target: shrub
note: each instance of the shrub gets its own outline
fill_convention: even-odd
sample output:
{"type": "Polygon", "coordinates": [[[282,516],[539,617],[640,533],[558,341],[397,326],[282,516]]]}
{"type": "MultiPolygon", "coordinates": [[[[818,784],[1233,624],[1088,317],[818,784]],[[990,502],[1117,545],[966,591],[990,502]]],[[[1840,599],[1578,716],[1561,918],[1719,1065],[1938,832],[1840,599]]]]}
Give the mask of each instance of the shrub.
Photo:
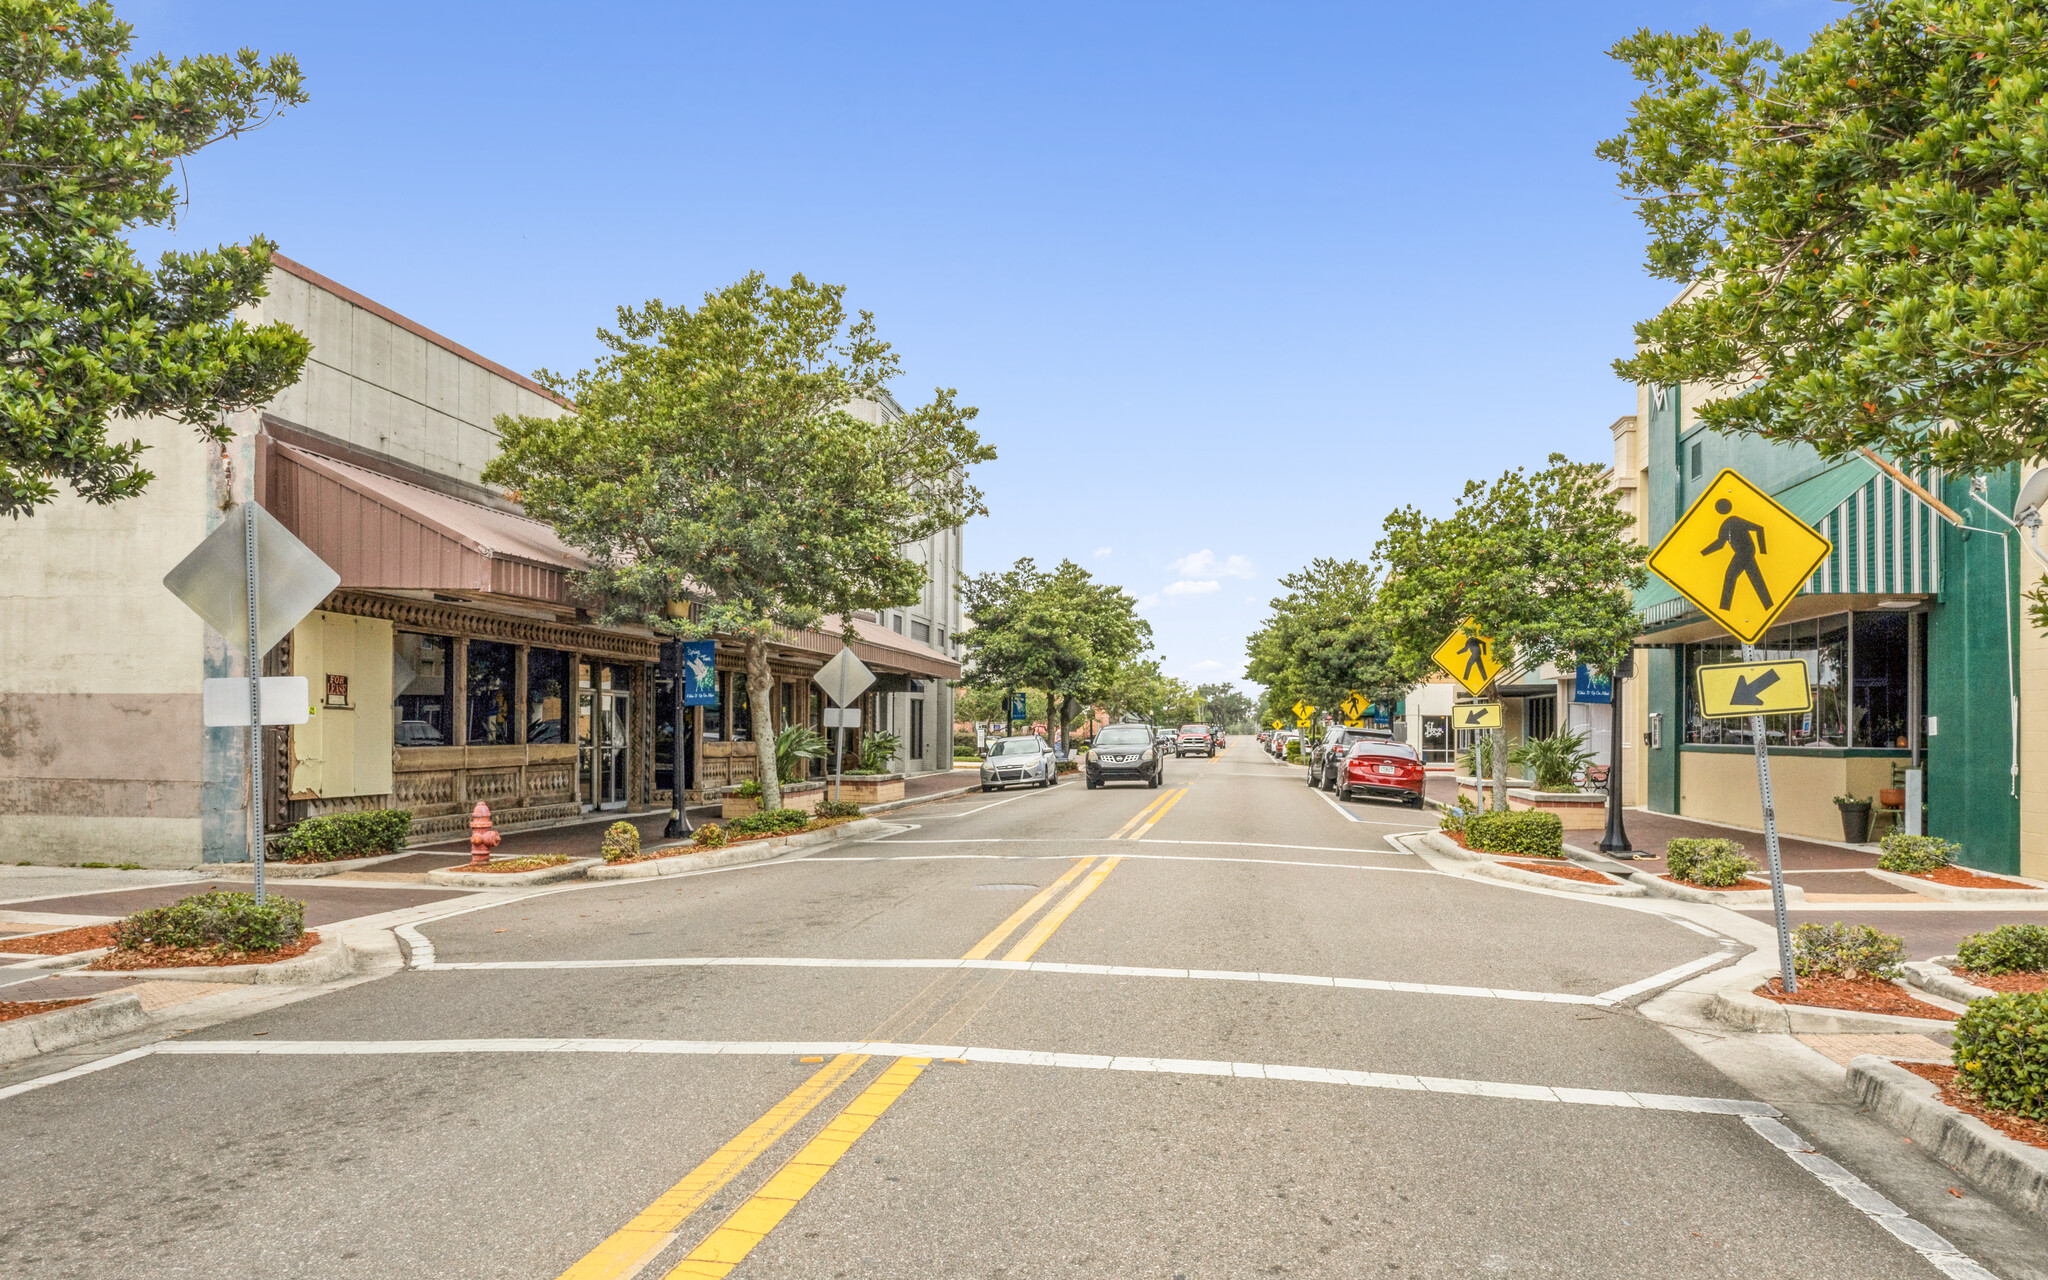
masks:
{"type": "Polygon", "coordinates": [[[1798,976],[1839,976],[1847,978],[1870,977],[1888,980],[1896,975],[1905,958],[1903,938],[1882,932],[1874,927],[1837,921],[1826,924],[1809,923],[1800,925],[1793,933],[1794,970],[1798,976]]]}
{"type": "Polygon", "coordinates": [[[1561,818],[1557,814],[1537,811],[1503,812],[1473,813],[1465,819],[1463,830],[1468,846],[1476,850],[1491,852],[1557,858],[1563,858],[1561,818]]]}
{"type": "Polygon", "coordinates": [[[296,943],[304,931],[304,902],[273,896],[260,906],[250,893],[210,891],[163,906],[135,912],[115,926],[115,946],[130,950],[148,946],[250,951],[271,951],[296,943]]]}
{"type": "Polygon", "coordinates": [[[1674,838],[1667,843],[1666,857],[1669,873],[1673,879],[1706,887],[1724,887],[1736,884],[1757,870],[1757,862],[1746,854],[1741,844],[1724,838],[1674,838]]]}
{"type": "Polygon", "coordinates": [[[801,830],[809,824],[810,815],[799,809],[783,808],[763,811],[734,820],[729,826],[732,834],[745,836],[782,833],[801,830]]]}
{"type": "Polygon", "coordinates": [[[1569,792],[1578,790],[1572,780],[1594,759],[1594,753],[1585,749],[1586,734],[1573,732],[1559,732],[1548,738],[1527,741],[1509,751],[1508,758],[1511,763],[1527,766],[1536,790],[1548,792],[1569,792]]]}
{"type": "Polygon", "coordinates": [[[403,809],[387,809],[319,816],[304,820],[266,843],[266,856],[288,861],[326,861],[400,851],[409,835],[413,812],[403,809]]]}
{"type": "Polygon", "coordinates": [[[705,848],[715,848],[725,846],[728,841],[727,831],[715,823],[707,823],[694,829],[691,840],[695,846],[705,848]]]}
{"type": "Polygon", "coordinates": [[[1456,762],[1456,768],[1460,776],[1479,778],[1491,777],[1492,772],[1492,754],[1494,743],[1491,734],[1476,737],[1473,744],[1459,753],[1456,762]]]}
{"type": "Polygon", "coordinates": [[[815,816],[826,819],[849,818],[857,818],[863,816],[863,811],[857,803],[845,801],[823,801],[816,807],[815,816]]]}
{"type": "Polygon", "coordinates": [[[873,774],[886,772],[902,745],[901,736],[891,733],[869,733],[861,740],[859,754],[860,768],[854,772],[873,774]]]}
{"type": "Polygon", "coordinates": [[[734,788],[733,793],[736,797],[745,798],[759,798],[763,792],[763,786],[759,779],[748,779],[739,784],[734,788]]]}
{"type": "Polygon", "coordinates": [[[1297,740],[1290,739],[1286,742],[1285,751],[1285,758],[1290,761],[1298,761],[1301,755],[1300,744],[1297,740]]]}
{"type": "Polygon", "coordinates": [[[637,827],[626,821],[617,821],[608,827],[602,840],[601,852],[605,862],[612,863],[638,856],[641,851],[640,835],[637,827]]]}
{"type": "Polygon", "coordinates": [[[1934,871],[1952,863],[1962,846],[1933,836],[1891,832],[1881,840],[1882,851],[1878,864],[1880,869],[1899,874],[1914,874],[1934,871]]]}
{"type": "Polygon", "coordinates": [[[1439,820],[1439,830],[1448,835],[1461,835],[1465,832],[1467,821],[1477,811],[1456,807],[1450,807],[1440,811],[1439,820]]]}
{"type": "Polygon", "coordinates": [[[1972,934],[1962,940],[1957,949],[1957,960],[1960,967],[1972,972],[1987,974],[2048,971],[2048,927],[2035,924],[2006,924],[1984,933],[1972,934]]]}
{"type": "Polygon", "coordinates": [[[801,724],[792,724],[784,728],[775,738],[775,754],[778,780],[785,783],[800,780],[808,768],[809,762],[826,757],[828,745],[823,735],[801,724]]]}
{"type": "Polygon", "coordinates": [[[2001,994],[1972,1001],[1954,1029],[1954,1063],[1958,1070],[1958,1081],[1989,1108],[2048,1122],[2048,992],[2001,994]]]}

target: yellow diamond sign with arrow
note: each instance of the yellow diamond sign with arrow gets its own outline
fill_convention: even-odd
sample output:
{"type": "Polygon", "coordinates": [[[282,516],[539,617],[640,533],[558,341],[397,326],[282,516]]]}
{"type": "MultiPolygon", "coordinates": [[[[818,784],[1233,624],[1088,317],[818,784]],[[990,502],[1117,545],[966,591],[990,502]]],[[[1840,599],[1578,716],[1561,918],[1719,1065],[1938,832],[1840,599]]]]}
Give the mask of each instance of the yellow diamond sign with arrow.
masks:
{"type": "Polygon", "coordinates": [[[1469,619],[1438,647],[1432,656],[1433,661],[1469,692],[1475,695],[1482,693],[1493,681],[1502,668],[1494,653],[1492,640],[1480,633],[1475,622],[1469,619]]]}
{"type": "Polygon", "coordinates": [[[1806,712],[1813,706],[1807,665],[1801,659],[1786,660],[1712,664],[1697,667],[1699,707],[1701,716],[1714,718],[1806,712]]]}
{"type": "Polygon", "coordinates": [[[1753,645],[1833,548],[1828,540],[1735,471],[1722,470],[1649,556],[1648,566],[1695,605],[1743,642],[1753,645]]]}
{"type": "Polygon", "coordinates": [[[1503,727],[1502,706],[1499,702],[1461,704],[1455,706],[1452,718],[1454,727],[1459,730],[1498,729],[1503,727]]]}

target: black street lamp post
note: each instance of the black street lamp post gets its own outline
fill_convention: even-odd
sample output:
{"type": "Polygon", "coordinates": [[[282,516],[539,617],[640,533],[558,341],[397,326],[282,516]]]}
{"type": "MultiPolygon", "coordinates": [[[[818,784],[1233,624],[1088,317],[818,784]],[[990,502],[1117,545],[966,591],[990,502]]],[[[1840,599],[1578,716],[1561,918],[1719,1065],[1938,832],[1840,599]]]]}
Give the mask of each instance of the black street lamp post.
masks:
{"type": "Polygon", "coordinates": [[[1625,742],[1624,727],[1623,680],[1633,675],[1633,652],[1632,648],[1612,673],[1610,681],[1610,763],[1607,774],[1607,825],[1598,847],[1603,854],[1624,859],[1635,857],[1625,828],[1623,814],[1623,751],[1625,742]]]}

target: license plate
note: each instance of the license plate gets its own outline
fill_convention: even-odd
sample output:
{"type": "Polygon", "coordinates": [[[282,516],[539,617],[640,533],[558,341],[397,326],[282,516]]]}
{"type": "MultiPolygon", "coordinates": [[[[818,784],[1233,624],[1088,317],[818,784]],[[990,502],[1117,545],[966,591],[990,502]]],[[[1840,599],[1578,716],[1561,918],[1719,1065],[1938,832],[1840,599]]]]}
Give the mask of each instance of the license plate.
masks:
{"type": "Polygon", "coordinates": [[[1379,773],[1389,775],[1397,774],[1399,771],[1396,766],[1385,765],[1381,765],[1377,767],[1379,773]]]}

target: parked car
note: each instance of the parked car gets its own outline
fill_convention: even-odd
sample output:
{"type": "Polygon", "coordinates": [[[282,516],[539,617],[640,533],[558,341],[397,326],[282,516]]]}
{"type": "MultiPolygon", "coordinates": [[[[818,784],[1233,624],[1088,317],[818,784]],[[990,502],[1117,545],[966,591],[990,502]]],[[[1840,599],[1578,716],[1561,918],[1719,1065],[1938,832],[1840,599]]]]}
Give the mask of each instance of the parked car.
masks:
{"type": "Polygon", "coordinates": [[[1151,729],[1143,724],[1115,724],[1106,726],[1099,731],[1086,758],[1084,768],[1085,784],[1088,789],[1095,789],[1110,781],[1139,781],[1156,788],[1162,785],[1164,751],[1159,747],[1151,729]]]}
{"type": "Polygon", "coordinates": [[[1215,741],[1208,726],[1197,724],[1184,724],[1179,729],[1175,744],[1176,757],[1180,758],[1192,753],[1199,753],[1206,758],[1213,758],[1215,751],[1215,741]]]}
{"type": "Polygon", "coordinates": [[[1160,726],[1154,730],[1154,743],[1161,751],[1171,753],[1177,749],[1177,731],[1170,727],[1160,726]]]}
{"type": "Polygon", "coordinates": [[[985,792],[1014,785],[1052,786],[1057,784],[1057,764],[1052,748],[1037,734],[990,740],[980,767],[981,789],[985,792]]]}
{"type": "Polygon", "coordinates": [[[1284,760],[1287,752],[1287,745],[1290,741],[1299,742],[1301,738],[1300,732],[1296,730],[1281,730],[1276,732],[1269,745],[1269,749],[1276,759],[1284,760]]]}
{"type": "Polygon", "coordinates": [[[1392,742],[1391,731],[1372,727],[1332,725],[1310,750],[1306,761],[1308,785],[1326,790],[1336,789],[1339,764],[1354,743],[1364,740],[1392,742]]]}
{"type": "Polygon", "coordinates": [[[1338,798],[1348,800],[1361,793],[1368,796],[1398,799],[1418,809],[1424,805],[1424,764],[1417,750],[1407,744],[1372,737],[1353,741],[1341,759],[1335,788],[1338,798]]]}

